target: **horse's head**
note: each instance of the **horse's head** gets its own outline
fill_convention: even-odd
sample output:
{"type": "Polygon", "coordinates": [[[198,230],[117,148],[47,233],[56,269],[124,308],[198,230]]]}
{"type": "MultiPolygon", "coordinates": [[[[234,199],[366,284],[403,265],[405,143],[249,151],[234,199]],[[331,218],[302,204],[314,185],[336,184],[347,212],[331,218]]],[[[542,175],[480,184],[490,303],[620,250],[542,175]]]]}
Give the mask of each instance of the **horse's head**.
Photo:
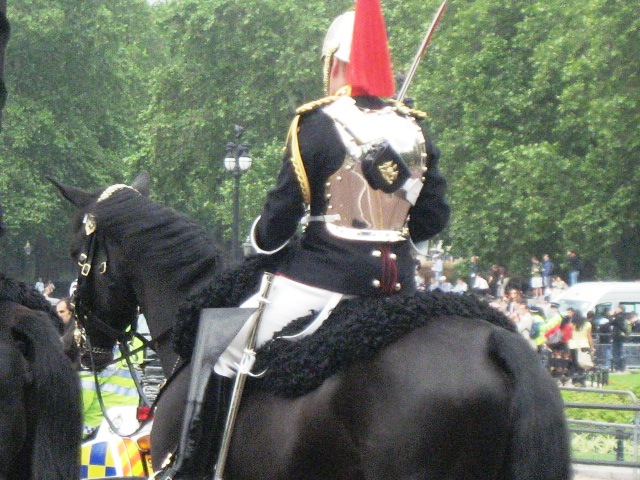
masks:
{"type": "Polygon", "coordinates": [[[96,369],[101,369],[111,361],[113,348],[116,343],[125,341],[131,333],[135,332],[138,304],[132,281],[131,271],[133,267],[126,261],[127,255],[120,238],[109,234],[107,224],[101,216],[101,206],[119,191],[126,190],[135,195],[148,195],[149,175],[145,172],[138,176],[131,186],[117,184],[93,193],[49,179],[79,211],[75,219],[72,244],[70,249],[71,257],[77,262],[78,278],[78,286],[75,295],[76,314],[87,335],[91,348],[92,361],[96,369]]]}

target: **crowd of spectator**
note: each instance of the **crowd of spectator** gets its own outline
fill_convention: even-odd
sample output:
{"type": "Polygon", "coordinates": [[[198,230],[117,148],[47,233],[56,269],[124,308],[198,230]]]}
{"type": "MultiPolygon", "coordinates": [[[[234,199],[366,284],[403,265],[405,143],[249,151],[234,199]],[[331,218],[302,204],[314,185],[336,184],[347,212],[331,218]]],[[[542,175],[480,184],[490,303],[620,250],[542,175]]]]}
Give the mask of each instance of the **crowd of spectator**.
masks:
{"type": "Polygon", "coordinates": [[[640,332],[640,325],[635,312],[624,312],[620,307],[597,320],[592,311],[585,317],[580,311],[570,308],[561,314],[555,299],[565,290],[580,281],[584,263],[574,251],[569,250],[566,259],[566,281],[559,273],[549,254],[531,257],[530,276],[525,282],[512,278],[504,266],[493,264],[484,275],[479,266],[478,256],[471,257],[467,276],[458,276],[452,284],[445,275],[441,259],[436,255],[430,275],[425,279],[420,273],[420,265],[416,270],[416,282],[419,290],[439,290],[458,293],[474,293],[488,300],[493,307],[501,311],[513,321],[518,331],[538,354],[543,365],[563,384],[570,381],[575,385],[584,385],[586,373],[596,367],[594,333],[598,333],[600,343],[608,343],[612,347],[603,349],[604,355],[599,361],[603,367],[616,371],[625,371],[626,367],[622,350],[623,342],[628,341],[631,333],[635,331],[640,332]]]}

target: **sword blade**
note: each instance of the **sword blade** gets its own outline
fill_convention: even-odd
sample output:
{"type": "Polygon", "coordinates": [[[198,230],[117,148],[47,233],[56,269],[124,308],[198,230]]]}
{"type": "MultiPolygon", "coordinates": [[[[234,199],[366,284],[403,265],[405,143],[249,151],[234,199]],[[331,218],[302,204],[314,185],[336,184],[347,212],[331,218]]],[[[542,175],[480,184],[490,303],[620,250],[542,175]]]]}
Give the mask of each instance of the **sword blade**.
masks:
{"type": "Polygon", "coordinates": [[[404,98],[407,92],[409,86],[414,76],[418,66],[427,49],[433,35],[445,11],[448,1],[449,0],[444,0],[440,6],[426,34],[420,47],[417,52],[409,71],[401,88],[398,94],[397,100],[401,102],[404,98]]]}

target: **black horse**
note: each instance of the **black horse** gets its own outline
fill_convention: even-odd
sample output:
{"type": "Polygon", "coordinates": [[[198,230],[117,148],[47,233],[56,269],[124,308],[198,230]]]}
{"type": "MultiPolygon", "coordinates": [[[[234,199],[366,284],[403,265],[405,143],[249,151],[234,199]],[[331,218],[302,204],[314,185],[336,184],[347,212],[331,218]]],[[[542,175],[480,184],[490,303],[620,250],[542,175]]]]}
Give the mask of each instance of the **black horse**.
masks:
{"type": "Polygon", "coordinates": [[[45,298],[23,283],[14,281],[0,274],[0,480],[20,479],[25,480],[71,480],[79,478],[79,452],[82,424],[78,378],[64,352],[59,337],[58,320],[45,298]]]}
{"type": "MultiPolygon", "coordinates": [[[[500,314],[473,298],[442,294],[427,294],[393,299],[356,299],[340,304],[316,334],[293,344],[283,340],[268,343],[257,358],[270,369],[266,378],[252,381],[243,399],[227,463],[226,479],[279,479],[467,479],[560,480],[570,478],[570,452],[562,401],[556,386],[526,342],[500,314]]],[[[259,257],[245,262],[241,267],[215,273],[218,258],[200,229],[175,212],[146,199],[148,177],[142,175],[130,187],[118,185],[93,193],[53,182],[80,211],[75,224],[76,236],[71,250],[87,275],[79,294],[91,312],[85,326],[93,342],[108,347],[134,320],[139,303],[155,338],[165,340],[176,319],[177,306],[190,296],[182,310],[180,332],[173,332],[182,355],[188,358],[191,332],[200,306],[235,306],[250,293],[260,275],[258,270],[270,261],[259,257]]],[[[177,443],[190,370],[184,369],[161,395],[152,432],[152,451],[156,468],[177,443]]],[[[168,351],[169,343],[160,341],[159,353],[168,374],[177,358],[168,351]]]]}

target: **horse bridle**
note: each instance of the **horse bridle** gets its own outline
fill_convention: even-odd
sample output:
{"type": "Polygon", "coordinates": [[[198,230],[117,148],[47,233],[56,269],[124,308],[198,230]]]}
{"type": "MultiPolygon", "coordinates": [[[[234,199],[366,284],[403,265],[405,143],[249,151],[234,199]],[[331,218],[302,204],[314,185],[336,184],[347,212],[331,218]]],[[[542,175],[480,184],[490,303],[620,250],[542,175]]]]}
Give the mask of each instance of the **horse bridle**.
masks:
{"type": "MultiPolygon", "coordinates": [[[[137,318],[128,323],[132,328],[128,331],[121,331],[111,326],[104,321],[89,308],[86,296],[89,286],[89,275],[94,267],[95,258],[99,245],[96,220],[94,214],[86,213],[83,220],[87,239],[84,247],[78,258],[79,273],[77,287],[72,300],[77,318],[83,330],[86,324],[91,321],[92,327],[120,346],[122,356],[113,360],[108,364],[115,363],[123,358],[127,359],[145,348],[154,348],[158,343],[171,332],[171,328],[164,331],[151,340],[148,340],[137,332],[137,318]],[[143,345],[133,350],[129,350],[127,345],[134,337],[140,340],[143,345]]],[[[105,275],[108,270],[108,253],[106,260],[100,263],[99,268],[100,275],[105,275]]],[[[108,353],[100,347],[93,347],[89,353],[108,353]]]]}
{"type": "MultiPolygon", "coordinates": [[[[146,338],[136,332],[136,319],[130,321],[131,328],[130,332],[117,330],[106,323],[87,307],[88,302],[85,293],[88,289],[89,275],[94,266],[95,256],[99,246],[97,230],[97,223],[95,215],[91,213],[85,213],[83,220],[84,230],[86,241],[83,249],[78,258],[78,265],[80,269],[77,287],[73,298],[76,315],[83,329],[85,324],[90,320],[93,327],[108,338],[121,346],[126,344],[135,336],[143,342],[143,346],[127,354],[127,360],[133,355],[151,344],[146,338]]],[[[124,184],[115,184],[105,189],[96,201],[96,205],[112,196],[116,192],[123,189],[129,189],[139,193],[136,189],[124,184]]],[[[100,263],[99,272],[102,276],[107,273],[108,263],[108,252],[106,260],[100,263]]],[[[93,349],[93,353],[107,353],[102,349],[93,349]]],[[[113,364],[121,359],[116,359],[113,364]]]]}
{"type": "MultiPolygon", "coordinates": [[[[102,395],[94,358],[94,354],[102,354],[111,353],[111,349],[92,347],[90,338],[85,329],[86,323],[91,322],[93,328],[118,345],[120,356],[109,361],[104,367],[125,360],[139,396],[145,407],[151,408],[152,406],[145,393],[135,371],[131,357],[147,348],[153,348],[157,342],[158,338],[150,341],[137,332],[137,316],[129,322],[130,330],[121,331],[109,325],[91,310],[87,296],[91,272],[94,268],[94,264],[100,245],[96,219],[92,213],[86,213],[83,219],[86,242],[78,258],[79,273],[77,287],[71,299],[81,331],[81,335],[86,344],[86,349],[89,359],[88,368],[93,372],[96,393],[103,415],[113,432],[120,434],[119,430],[108,416],[102,395]],[[139,347],[131,350],[128,345],[134,337],[139,339],[143,344],[139,347]]],[[[115,185],[108,188],[101,194],[96,203],[104,200],[122,188],[132,188],[125,185],[115,185]]],[[[108,253],[105,252],[106,258],[99,266],[99,275],[107,274],[108,266],[108,253]]],[[[137,430],[141,429],[146,422],[143,422],[137,430]]]]}
{"type": "MultiPolygon", "coordinates": [[[[96,253],[99,247],[97,238],[95,217],[91,214],[86,214],[83,221],[87,238],[84,250],[78,258],[79,273],[77,287],[73,296],[73,300],[76,315],[83,330],[87,322],[91,321],[93,329],[97,330],[115,343],[126,343],[132,339],[132,335],[125,331],[121,331],[109,325],[97,316],[88,306],[88,301],[86,297],[86,293],[89,287],[89,275],[92,271],[96,253]]],[[[101,262],[99,272],[102,276],[107,273],[107,269],[108,257],[105,261],[101,262]]],[[[106,353],[104,349],[94,350],[94,353],[106,353]]],[[[135,327],[135,321],[131,321],[132,326],[135,327]]]]}

